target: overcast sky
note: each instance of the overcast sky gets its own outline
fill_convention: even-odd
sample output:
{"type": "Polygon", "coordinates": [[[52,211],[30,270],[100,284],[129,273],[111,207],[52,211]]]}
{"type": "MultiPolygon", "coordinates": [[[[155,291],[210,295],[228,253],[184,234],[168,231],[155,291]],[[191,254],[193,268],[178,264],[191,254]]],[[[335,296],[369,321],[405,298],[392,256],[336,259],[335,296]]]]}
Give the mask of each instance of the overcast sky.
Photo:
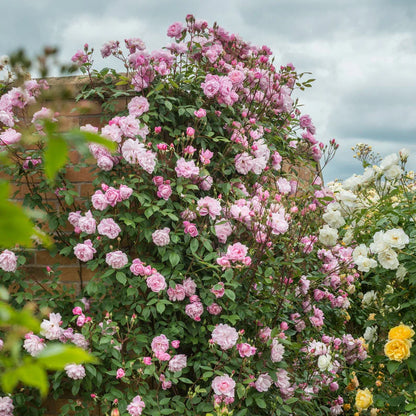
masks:
{"type": "Polygon", "coordinates": [[[86,41],[98,51],[105,41],[137,37],[142,38],[149,50],[158,49],[167,44],[166,29],[172,22],[184,21],[186,14],[191,13],[212,25],[215,21],[221,26],[255,45],[267,45],[272,49],[278,64],[293,63],[299,72],[311,72],[316,80],[312,88],[299,95],[304,106],[301,112],[311,115],[317,130],[317,136],[323,143],[334,137],[340,145],[340,151],[324,173],[326,181],[337,178],[344,179],[354,173],[361,173],[360,164],[352,158],[351,147],[359,142],[368,143],[383,156],[405,147],[411,151],[410,168],[416,171],[416,0],[231,0],[120,0],[116,1],[98,0],[0,0],[1,9],[3,13],[0,41],[0,55],[7,54],[22,46],[38,54],[45,45],[58,46],[61,52],[61,60],[69,59],[86,41]]]}

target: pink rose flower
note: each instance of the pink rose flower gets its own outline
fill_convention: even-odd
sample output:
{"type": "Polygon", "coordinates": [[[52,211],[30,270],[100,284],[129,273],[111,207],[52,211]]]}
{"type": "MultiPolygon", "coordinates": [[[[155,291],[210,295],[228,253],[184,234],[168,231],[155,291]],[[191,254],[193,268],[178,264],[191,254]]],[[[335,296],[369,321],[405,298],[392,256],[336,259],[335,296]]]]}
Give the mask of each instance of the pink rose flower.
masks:
{"type": "Polygon", "coordinates": [[[213,315],[219,315],[222,311],[222,307],[220,306],[216,303],[212,303],[211,305],[207,307],[208,312],[213,315]]]}
{"type": "Polygon", "coordinates": [[[96,221],[93,217],[91,212],[90,210],[84,215],[86,216],[80,216],[79,220],[78,221],[78,227],[80,228],[81,232],[84,232],[88,234],[92,234],[96,232],[96,221]]]}
{"type": "Polygon", "coordinates": [[[221,206],[220,202],[216,199],[207,196],[199,200],[198,199],[197,207],[198,205],[197,210],[198,210],[200,215],[203,216],[209,215],[212,219],[215,219],[221,212],[221,206]]]}
{"type": "Polygon", "coordinates": [[[146,283],[149,289],[153,290],[152,291],[157,293],[165,289],[167,285],[165,279],[160,273],[156,272],[155,272],[146,279],[146,283]]]}
{"type": "Polygon", "coordinates": [[[106,219],[102,219],[97,228],[100,235],[102,235],[106,236],[110,239],[114,239],[118,237],[118,236],[121,231],[120,227],[116,224],[112,218],[108,218],[106,219]]]}
{"type": "Polygon", "coordinates": [[[194,115],[198,118],[201,118],[206,116],[206,110],[202,108],[199,109],[194,111],[194,115]]]}
{"type": "Polygon", "coordinates": [[[146,356],[148,357],[143,357],[143,363],[146,365],[150,365],[152,364],[152,360],[151,357],[146,356]]]}
{"type": "Polygon", "coordinates": [[[163,334],[160,335],[155,337],[154,337],[151,344],[151,348],[154,353],[160,352],[161,353],[165,353],[169,348],[169,341],[167,337],[163,334]]]}
{"type": "Polygon", "coordinates": [[[186,135],[189,137],[193,137],[195,134],[195,129],[191,127],[187,127],[186,131],[186,135]]]}
{"type": "Polygon", "coordinates": [[[73,314],[76,315],[81,315],[83,312],[81,307],[77,306],[78,307],[74,307],[72,311],[73,314]]]}
{"type": "Polygon", "coordinates": [[[272,379],[269,374],[265,373],[264,374],[260,374],[260,375],[257,380],[256,379],[255,386],[256,390],[260,392],[264,392],[268,391],[271,386],[273,382],[272,379]]]}
{"type": "Polygon", "coordinates": [[[185,290],[186,296],[190,297],[194,295],[196,291],[196,283],[190,278],[188,278],[184,280],[182,284],[185,290]]]}
{"type": "Polygon", "coordinates": [[[172,193],[172,191],[171,186],[168,184],[163,184],[159,186],[158,187],[157,196],[167,201],[172,193]]]}
{"type": "Polygon", "coordinates": [[[176,165],[175,170],[178,177],[190,178],[199,175],[199,168],[194,164],[196,163],[192,160],[188,161],[188,162],[182,157],[177,161],[176,165]]]}
{"type": "Polygon", "coordinates": [[[213,379],[212,384],[212,388],[214,391],[214,393],[220,396],[234,398],[235,381],[230,377],[228,375],[224,375],[222,376],[218,376],[213,379]]]}
{"type": "Polygon", "coordinates": [[[183,30],[184,30],[182,23],[178,22],[176,22],[169,26],[169,27],[167,31],[167,36],[176,38],[180,38],[183,30]]]}
{"type": "Polygon", "coordinates": [[[96,250],[93,246],[91,240],[87,239],[89,240],[84,241],[84,243],[80,243],[75,246],[73,250],[76,257],[80,260],[84,262],[91,260],[96,252],[96,250]]]}
{"type": "Polygon", "coordinates": [[[45,340],[33,334],[33,332],[32,332],[25,334],[25,340],[23,344],[23,347],[30,355],[35,357],[38,354],[43,350],[45,346],[44,342],[45,340]]]}
{"type": "Polygon", "coordinates": [[[221,286],[221,288],[219,289],[214,289],[215,285],[210,291],[217,297],[215,298],[220,298],[224,295],[225,291],[224,284],[223,282],[218,282],[216,286],[221,286]]]}
{"type": "Polygon", "coordinates": [[[119,379],[124,377],[125,376],[125,372],[124,369],[120,368],[118,369],[117,370],[116,375],[116,379],[119,379]]]}
{"type": "Polygon", "coordinates": [[[185,309],[185,313],[191,318],[197,322],[201,320],[200,316],[202,315],[203,311],[203,304],[200,302],[194,302],[187,305],[186,305],[185,309]]]}
{"type": "Polygon", "coordinates": [[[172,347],[176,349],[179,348],[180,344],[180,341],[178,340],[173,340],[171,343],[172,347]]]}
{"type": "Polygon", "coordinates": [[[221,347],[222,350],[226,350],[232,348],[236,343],[238,339],[238,333],[236,329],[226,324],[218,324],[215,328],[212,333],[212,340],[221,347]]]}
{"type": "Polygon", "coordinates": [[[170,230],[169,228],[165,227],[165,228],[157,230],[156,231],[152,233],[152,239],[154,244],[161,247],[169,244],[170,240],[169,234],[170,230]]]}
{"type": "Polygon", "coordinates": [[[285,350],[284,345],[280,344],[278,341],[278,339],[274,338],[272,342],[271,355],[271,361],[274,362],[280,362],[282,361],[285,350]]]}
{"type": "Polygon", "coordinates": [[[173,372],[177,372],[183,370],[187,365],[187,359],[186,355],[182,354],[177,355],[173,356],[169,362],[169,371],[173,372]]]}
{"type": "Polygon", "coordinates": [[[243,358],[245,357],[249,357],[255,354],[256,352],[256,348],[246,343],[241,343],[236,346],[240,356],[243,358]]]}
{"type": "Polygon", "coordinates": [[[69,364],[65,366],[65,370],[68,377],[75,380],[82,379],[86,376],[85,368],[81,365],[71,364],[69,364]]]}
{"type": "Polygon", "coordinates": [[[119,250],[112,252],[106,254],[106,263],[111,267],[114,269],[120,269],[124,267],[125,267],[128,262],[128,258],[126,254],[119,250]]]}
{"type": "Polygon", "coordinates": [[[119,194],[122,201],[129,199],[133,192],[133,189],[125,185],[120,185],[119,190],[119,194]]]}
{"type": "Polygon", "coordinates": [[[109,203],[106,197],[101,190],[98,190],[92,195],[91,199],[93,207],[98,210],[101,211],[105,210],[109,205],[109,203]]]}
{"type": "Polygon", "coordinates": [[[19,142],[22,136],[21,133],[20,133],[15,130],[11,128],[9,128],[0,134],[0,145],[10,145],[19,142]]]}
{"type": "Polygon", "coordinates": [[[141,115],[149,110],[149,103],[147,99],[145,97],[141,96],[137,96],[133,98],[132,98],[128,105],[129,114],[132,116],[137,117],[141,116],[141,115]]]}
{"type": "Polygon", "coordinates": [[[220,243],[226,243],[228,237],[232,234],[233,230],[231,223],[227,220],[223,218],[216,222],[214,226],[215,232],[216,235],[220,243]]]}
{"type": "Polygon", "coordinates": [[[189,234],[191,237],[195,237],[198,236],[198,230],[195,223],[191,223],[188,221],[184,221],[183,224],[184,228],[184,232],[185,234],[189,234]]]}
{"type": "Polygon", "coordinates": [[[235,244],[228,246],[227,252],[226,255],[229,260],[234,261],[244,261],[248,251],[248,247],[240,243],[235,243],[235,244]]]}
{"type": "Polygon", "coordinates": [[[204,165],[208,165],[211,161],[211,159],[213,156],[213,152],[207,149],[208,150],[202,150],[200,154],[200,160],[204,165]]]}
{"type": "Polygon", "coordinates": [[[120,192],[116,189],[112,187],[108,187],[106,191],[105,192],[105,196],[109,205],[110,205],[113,207],[119,202],[121,201],[120,192]]]}
{"type": "Polygon", "coordinates": [[[167,291],[168,296],[170,301],[180,301],[184,300],[186,295],[184,287],[180,284],[176,284],[175,288],[170,287],[167,291]]]}
{"type": "Polygon", "coordinates": [[[0,268],[6,272],[15,272],[17,268],[17,256],[12,251],[5,249],[0,255],[0,268]]]}
{"type": "Polygon", "coordinates": [[[145,408],[145,404],[142,399],[139,395],[135,397],[134,398],[131,403],[127,406],[127,410],[130,415],[133,416],[139,416],[141,415],[144,408],[145,408]]]}

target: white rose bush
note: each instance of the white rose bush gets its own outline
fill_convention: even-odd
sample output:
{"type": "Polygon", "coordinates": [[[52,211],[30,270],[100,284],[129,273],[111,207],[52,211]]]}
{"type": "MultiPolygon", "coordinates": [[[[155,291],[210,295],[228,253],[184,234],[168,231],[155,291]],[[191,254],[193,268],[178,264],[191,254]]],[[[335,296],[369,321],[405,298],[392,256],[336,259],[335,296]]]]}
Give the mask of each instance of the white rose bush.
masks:
{"type": "MultiPolygon", "coordinates": [[[[59,272],[53,264],[32,283],[27,282],[23,266],[29,253],[19,248],[0,251],[2,282],[10,287],[17,305],[30,299],[49,309],[38,334],[24,334],[24,348],[30,356],[38,354],[50,341],[76,344],[100,360],[98,364],[70,364],[52,377],[52,397],[74,396],[61,408],[61,414],[164,415],[275,415],[346,414],[355,410],[350,380],[353,372],[362,367],[367,382],[377,375],[368,351],[376,353],[375,339],[382,339],[392,322],[410,324],[411,296],[396,291],[412,271],[411,258],[404,252],[413,245],[410,219],[402,220],[411,210],[404,205],[412,190],[404,195],[398,185],[405,175],[404,167],[389,159],[378,170],[355,179],[356,187],[336,184],[329,188],[322,185],[318,163],[326,164],[338,146],[333,141],[326,147],[315,138],[315,128],[309,116],[300,112],[294,93],[311,85],[289,64],[276,68],[269,47],[254,47],[233,34],[188,15],[185,24],[175,23],[167,30],[172,43],[160,50],[148,52],[141,38],[125,39],[125,48],[117,41],[107,42],[101,49],[102,57],[122,60],[126,71],[122,75],[111,69],[93,70],[93,50],[86,45],[71,58],[89,79],[79,99],[101,99],[106,120],[100,126],[86,125],[69,137],[76,140],[81,134],[93,140],[81,165],[93,162],[95,175],[93,195],[82,200],[64,173],[72,164],[63,162],[55,179],[51,180],[44,162],[45,147],[34,140],[48,134],[59,141],[59,114],[45,108],[32,114],[38,88],[33,81],[10,89],[0,98],[1,146],[15,162],[3,169],[30,189],[23,204],[47,212],[48,231],[54,240],[53,252],[79,260],[81,293],[59,287],[59,272]],[[403,214],[395,219],[373,212],[374,203],[391,196],[403,214]],[[367,321],[368,308],[377,308],[381,318],[397,312],[400,301],[400,317],[389,322],[367,321]],[[389,273],[391,290],[388,294],[378,271],[382,268],[389,273]],[[44,198],[45,192],[55,193],[59,211],[44,198]],[[125,109],[115,114],[115,99],[125,98],[125,109]],[[81,277],[86,267],[96,273],[87,283],[81,277]],[[31,131],[32,147],[22,146],[27,131],[31,131]],[[99,139],[116,143],[113,153],[99,139]],[[375,182],[383,188],[380,195],[370,190],[375,182]]],[[[26,390],[12,394],[15,409],[42,415],[42,409],[25,403],[26,390]]],[[[403,348],[412,343],[406,337],[403,348]]],[[[37,227],[46,228],[41,219],[37,227]]],[[[396,348],[392,356],[401,357],[396,348]]]]}

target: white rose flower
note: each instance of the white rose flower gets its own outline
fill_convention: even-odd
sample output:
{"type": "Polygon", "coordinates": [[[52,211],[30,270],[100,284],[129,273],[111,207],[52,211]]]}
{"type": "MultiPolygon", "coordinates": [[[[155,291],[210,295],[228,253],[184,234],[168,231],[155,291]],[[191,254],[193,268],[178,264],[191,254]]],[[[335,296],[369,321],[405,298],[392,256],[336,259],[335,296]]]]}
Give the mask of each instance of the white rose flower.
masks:
{"type": "Polygon", "coordinates": [[[395,248],[402,249],[406,246],[405,245],[409,243],[409,238],[405,232],[400,228],[394,228],[396,229],[387,230],[383,236],[383,239],[390,247],[395,248]]]}
{"type": "Polygon", "coordinates": [[[402,282],[408,271],[407,270],[403,265],[400,265],[397,270],[396,275],[397,280],[400,282],[402,282]]]}
{"type": "Polygon", "coordinates": [[[386,250],[390,248],[390,247],[386,242],[384,239],[384,233],[383,231],[379,231],[374,234],[373,239],[373,243],[370,244],[370,248],[371,252],[376,254],[386,250]]]}
{"type": "Polygon", "coordinates": [[[357,197],[354,193],[348,190],[342,190],[336,194],[336,198],[340,203],[344,210],[345,209],[354,209],[356,205],[356,201],[357,197]]]}
{"type": "Polygon", "coordinates": [[[362,182],[362,181],[359,175],[354,174],[354,175],[350,177],[343,181],[343,185],[344,189],[352,191],[355,191],[362,182]]]}
{"type": "Polygon", "coordinates": [[[362,300],[362,305],[364,306],[368,306],[372,304],[377,298],[377,295],[375,291],[373,290],[372,290],[365,293],[362,300]]]}
{"type": "Polygon", "coordinates": [[[403,162],[406,162],[410,154],[410,153],[409,149],[405,148],[403,148],[399,150],[399,154],[400,158],[403,162]]]}
{"type": "Polygon", "coordinates": [[[378,254],[378,260],[381,266],[386,269],[390,270],[394,270],[398,268],[399,267],[399,263],[397,255],[395,251],[391,249],[388,249],[383,251],[378,254]]]}
{"type": "Polygon", "coordinates": [[[377,326],[370,326],[372,327],[367,327],[365,331],[363,336],[366,341],[369,342],[373,342],[373,343],[378,339],[377,330],[377,326]]]}
{"type": "Polygon", "coordinates": [[[366,257],[368,256],[368,249],[365,244],[361,244],[355,248],[352,255],[354,260],[355,261],[359,256],[366,257]]]}
{"type": "Polygon", "coordinates": [[[347,230],[342,240],[344,244],[348,246],[349,245],[352,243],[354,235],[353,229],[351,228],[347,230]]]}
{"type": "Polygon", "coordinates": [[[326,246],[330,247],[336,245],[338,238],[338,230],[334,228],[332,228],[326,224],[320,229],[319,234],[319,241],[326,246]]]}
{"type": "Polygon", "coordinates": [[[324,213],[323,216],[324,221],[331,227],[334,228],[339,228],[345,225],[345,221],[341,214],[341,212],[336,210],[331,210],[324,213]]]}
{"type": "Polygon", "coordinates": [[[363,256],[358,256],[354,261],[357,266],[357,269],[362,272],[367,272],[372,268],[377,267],[377,261],[373,259],[363,256]]]}
{"type": "Polygon", "coordinates": [[[384,176],[389,180],[394,180],[400,178],[403,174],[404,173],[400,166],[396,165],[394,165],[392,166],[384,172],[384,176]]]}
{"type": "Polygon", "coordinates": [[[394,153],[387,156],[382,160],[380,164],[380,168],[384,171],[385,171],[391,167],[399,164],[400,160],[399,156],[396,154],[394,153]]]}
{"type": "Polygon", "coordinates": [[[318,367],[322,372],[325,371],[331,371],[333,367],[332,362],[332,358],[330,354],[323,354],[325,355],[320,355],[318,359],[318,367]]]}

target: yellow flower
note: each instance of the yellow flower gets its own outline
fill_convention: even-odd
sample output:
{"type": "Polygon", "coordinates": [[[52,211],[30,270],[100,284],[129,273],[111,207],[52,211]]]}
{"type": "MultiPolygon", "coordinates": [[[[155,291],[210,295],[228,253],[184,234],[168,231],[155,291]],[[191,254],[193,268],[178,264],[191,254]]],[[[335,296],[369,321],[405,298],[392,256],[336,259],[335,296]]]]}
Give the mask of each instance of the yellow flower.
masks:
{"type": "Polygon", "coordinates": [[[412,328],[406,325],[402,324],[399,325],[389,330],[388,339],[391,340],[397,339],[402,340],[408,340],[413,337],[415,333],[412,328]]]}
{"type": "Polygon", "coordinates": [[[385,355],[391,360],[398,361],[400,362],[409,358],[410,356],[410,349],[412,345],[411,341],[404,339],[394,339],[386,343],[384,349],[385,355]]]}
{"type": "Polygon", "coordinates": [[[359,412],[360,411],[365,410],[369,408],[373,403],[373,396],[369,389],[367,388],[363,390],[359,389],[357,392],[356,397],[355,404],[359,412]]]}

